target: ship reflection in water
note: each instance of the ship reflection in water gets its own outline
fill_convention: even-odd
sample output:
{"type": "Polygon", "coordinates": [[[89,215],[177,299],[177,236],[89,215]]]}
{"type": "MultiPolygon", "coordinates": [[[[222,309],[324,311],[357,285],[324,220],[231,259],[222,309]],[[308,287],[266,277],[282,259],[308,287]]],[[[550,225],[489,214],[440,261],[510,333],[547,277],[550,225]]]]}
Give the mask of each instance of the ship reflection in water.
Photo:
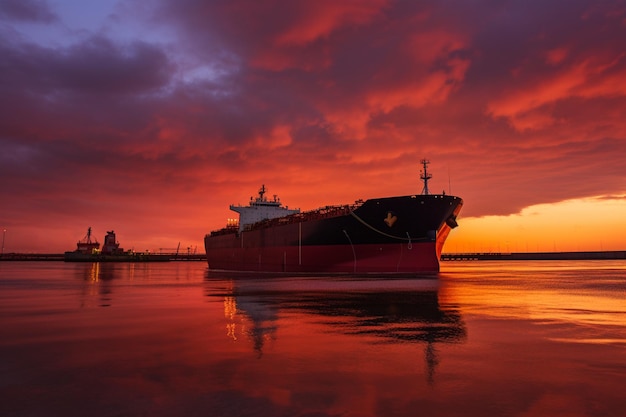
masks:
{"type": "Polygon", "coordinates": [[[112,298],[112,294],[114,286],[111,281],[120,275],[119,265],[111,263],[90,262],[81,265],[74,271],[78,278],[82,280],[85,284],[83,288],[83,297],[81,297],[81,306],[84,307],[92,303],[97,296],[98,306],[103,307],[107,307],[111,306],[112,298]]]}
{"type": "Polygon", "coordinates": [[[281,323],[285,321],[285,327],[299,329],[299,337],[305,331],[311,339],[327,337],[329,333],[335,333],[330,338],[344,342],[348,339],[355,339],[347,343],[352,346],[405,344],[417,353],[422,347],[426,370],[426,378],[430,384],[434,382],[436,367],[439,362],[437,344],[462,343],[468,335],[458,309],[451,306],[441,307],[439,301],[440,282],[436,279],[398,279],[394,280],[370,278],[335,279],[297,278],[267,280],[257,279],[212,280],[210,276],[206,279],[209,283],[208,297],[224,300],[224,311],[226,322],[226,335],[234,341],[244,341],[252,346],[258,358],[262,358],[266,343],[275,343],[280,337],[281,323]]]}
{"type": "Polygon", "coordinates": [[[81,300],[81,307],[91,305],[97,297],[97,305],[101,307],[111,307],[113,300],[113,293],[117,284],[113,280],[122,279],[127,281],[133,279],[135,274],[136,264],[127,262],[123,263],[107,262],[86,262],[78,265],[74,268],[74,272],[77,278],[84,282],[83,291],[83,296],[81,300]]]}

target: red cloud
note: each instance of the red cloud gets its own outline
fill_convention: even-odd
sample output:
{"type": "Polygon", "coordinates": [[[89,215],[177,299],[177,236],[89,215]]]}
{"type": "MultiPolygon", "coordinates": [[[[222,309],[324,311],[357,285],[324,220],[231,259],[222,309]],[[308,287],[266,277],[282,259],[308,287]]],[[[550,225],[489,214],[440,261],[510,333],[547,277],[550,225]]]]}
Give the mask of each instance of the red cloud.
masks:
{"type": "MultiPolygon", "coordinates": [[[[466,200],[463,216],[517,213],[528,205],[623,192],[623,156],[626,151],[626,93],[623,25],[624,13],[610,4],[555,2],[543,4],[437,3],[369,1],[332,2],[227,0],[210,2],[191,0],[182,2],[156,1],[120,19],[115,31],[101,30],[56,40],[56,47],[36,43],[16,13],[2,15],[0,98],[0,182],[4,196],[0,214],[10,230],[23,226],[22,243],[34,242],[37,229],[52,233],[68,233],[72,244],[88,225],[100,230],[115,228],[128,246],[187,239],[199,242],[205,232],[223,225],[230,203],[244,203],[263,182],[287,204],[305,209],[375,196],[419,192],[419,160],[425,156],[433,161],[433,189],[451,189],[466,200]],[[146,29],[146,36],[125,25],[146,29]]],[[[50,33],[63,32],[60,20],[38,20],[50,33]]]]}

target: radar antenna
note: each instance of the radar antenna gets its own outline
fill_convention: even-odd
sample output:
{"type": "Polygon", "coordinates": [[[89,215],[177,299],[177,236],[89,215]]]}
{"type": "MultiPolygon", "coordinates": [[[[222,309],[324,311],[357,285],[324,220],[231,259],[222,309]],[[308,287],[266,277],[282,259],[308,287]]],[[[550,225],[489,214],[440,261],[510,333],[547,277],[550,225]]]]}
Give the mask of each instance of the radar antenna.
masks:
{"type": "Polygon", "coordinates": [[[432,174],[428,173],[427,171],[427,167],[430,162],[430,161],[426,159],[423,159],[420,161],[423,165],[423,170],[420,170],[420,177],[424,184],[422,191],[422,195],[428,195],[429,193],[428,184],[428,180],[432,179],[432,174]]]}

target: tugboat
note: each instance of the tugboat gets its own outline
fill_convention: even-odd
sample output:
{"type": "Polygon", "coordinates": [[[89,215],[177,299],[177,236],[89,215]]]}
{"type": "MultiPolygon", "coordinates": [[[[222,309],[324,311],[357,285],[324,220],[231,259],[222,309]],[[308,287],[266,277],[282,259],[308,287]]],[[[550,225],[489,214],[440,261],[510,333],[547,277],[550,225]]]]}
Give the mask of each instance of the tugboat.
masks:
{"type": "Polygon", "coordinates": [[[239,220],[230,220],[224,228],[205,235],[204,242],[209,269],[249,273],[362,274],[430,274],[439,272],[439,260],[444,243],[451,229],[457,227],[457,217],[463,205],[462,198],[444,194],[430,194],[427,183],[432,177],[427,168],[430,161],[423,159],[420,177],[423,182],[422,194],[376,198],[345,205],[327,206],[310,211],[291,210],[282,206],[276,195],[272,201],[265,198],[266,188],[262,186],[256,199],[252,198],[248,206],[231,205],[230,209],[239,213],[239,220]]]}
{"type": "Polygon", "coordinates": [[[77,250],[65,252],[64,259],[67,262],[124,262],[169,261],[170,257],[166,255],[146,253],[139,253],[131,250],[127,251],[120,247],[120,243],[116,239],[115,231],[108,231],[104,239],[104,243],[101,250],[99,242],[91,240],[91,226],[87,231],[87,235],[77,243],[77,250]]]}

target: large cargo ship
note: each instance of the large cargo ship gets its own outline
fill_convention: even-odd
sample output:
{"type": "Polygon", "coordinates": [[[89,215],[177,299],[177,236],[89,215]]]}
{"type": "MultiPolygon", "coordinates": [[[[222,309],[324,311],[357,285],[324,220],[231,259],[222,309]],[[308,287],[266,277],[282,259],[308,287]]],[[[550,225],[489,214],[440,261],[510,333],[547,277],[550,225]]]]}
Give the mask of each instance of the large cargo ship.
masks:
{"type": "Polygon", "coordinates": [[[273,199],[267,199],[265,185],[260,188],[258,198],[252,198],[247,206],[231,205],[230,209],[240,214],[238,220],[229,220],[226,227],[206,235],[204,241],[209,269],[244,272],[346,274],[412,274],[435,273],[439,271],[439,260],[444,243],[451,229],[458,225],[456,219],[463,203],[462,198],[444,194],[430,194],[427,183],[433,176],[426,170],[430,161],[422,160],[423,168],[420,177],[424,183],[421,194],[360,200],[348,205],[328,206],[305,212],[283,206],[275,194],[273,199]]]}

